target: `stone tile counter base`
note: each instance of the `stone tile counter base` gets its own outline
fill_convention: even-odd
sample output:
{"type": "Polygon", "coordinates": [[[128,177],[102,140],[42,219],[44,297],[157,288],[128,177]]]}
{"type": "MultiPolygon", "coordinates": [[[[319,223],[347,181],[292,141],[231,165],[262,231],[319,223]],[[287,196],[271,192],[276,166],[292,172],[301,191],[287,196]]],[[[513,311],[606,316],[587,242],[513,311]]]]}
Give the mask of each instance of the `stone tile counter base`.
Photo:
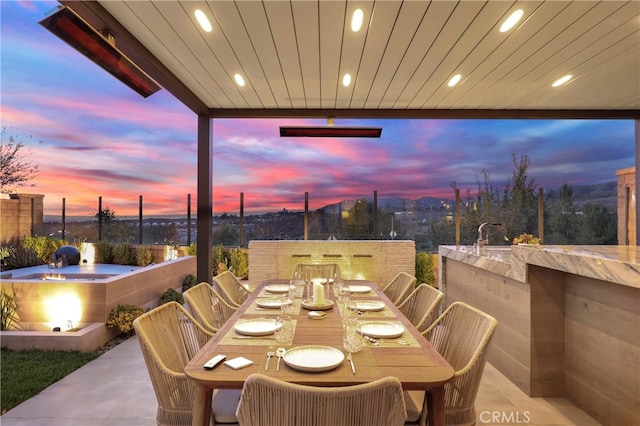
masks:
{"type": "Polygon", "coordinates": [[[511,246],[509,255],[499,260],[453,246],[440,246],[440,281],[448,304],[458,300],[471,304],[497,318],[498,325],[487,360],[531,397],[565,397],[605,425],[640,424],[640,312],[640,247],[630,246],[511,246]]]}

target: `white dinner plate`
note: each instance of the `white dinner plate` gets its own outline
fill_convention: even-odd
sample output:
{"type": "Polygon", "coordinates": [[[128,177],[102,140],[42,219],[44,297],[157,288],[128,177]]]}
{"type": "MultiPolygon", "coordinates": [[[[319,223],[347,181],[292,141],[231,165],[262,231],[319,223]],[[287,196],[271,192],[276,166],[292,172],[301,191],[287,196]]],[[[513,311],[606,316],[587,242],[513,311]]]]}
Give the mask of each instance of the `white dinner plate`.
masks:
{"type": "Polygon", "coordinates": [[[282,305],[282,300],[280,299],[259,299],[256,303],[258,307],[270,309],[280,309],[282,305]]]}
{"type": "Polygon", "coordinates": [[[273,334],[276,328],[276,323],[275,319],[259,318],[253,319],[239,320],[234,326],[235,331],[240,334],[250,336],[261,336],[273,334]]]}
{"type": "Polygon", "coordinates": [[[288,293],[290,288],[291,287],[287,284],[276,284],[272,285],[269,285],[265,286],[265,290],[270,293],[274,293],[279,294],[288,293]]]}
{"type": "Polygon", "coordinates": [[[361,311],[381,311],[383,310],[385,306],[384,302],[380,301],[375,301],[371,300],[373,301],[357,301],[355,302],[356,308],[357,309],[361,311]]]}
{"type": "Polygon", "coordinates": [[[371,287],[366,285],[349,285],[347,290],[351,293],[368,293],[371,289],[371,287]]]}
{"type": "Polygon", "coordinates": [[[377,322],[371,321],[373,322],[363,322],[360,326],[361,334],[375,338],[393,338],[400,337],[404,333],[405,329],[402,325],[396,323],[386,322],[381,321],[377,322]]]}
{"type": "Polygon", "coordinates": [[[283,358],[284,362],[290,367],[297,370],[309,372],[321,372],[333,369],[340,365],[344,360],[344,356],[343,352],[335,348],[327,346],[309,345],[292,348],[287,351],[283,358]]]}

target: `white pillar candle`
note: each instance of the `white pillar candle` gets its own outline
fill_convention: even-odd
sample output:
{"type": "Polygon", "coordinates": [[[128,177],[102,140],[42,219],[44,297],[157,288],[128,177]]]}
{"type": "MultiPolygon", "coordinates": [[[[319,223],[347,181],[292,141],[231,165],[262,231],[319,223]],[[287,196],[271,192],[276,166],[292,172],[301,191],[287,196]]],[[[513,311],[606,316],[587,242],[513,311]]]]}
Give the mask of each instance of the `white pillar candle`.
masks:
{"type": "Polygon", "coordinates": [[[321,283],[315,282],[313,285],[313,302],[315,305],[319,305],[324,304],[324,287],[321,283]]]}

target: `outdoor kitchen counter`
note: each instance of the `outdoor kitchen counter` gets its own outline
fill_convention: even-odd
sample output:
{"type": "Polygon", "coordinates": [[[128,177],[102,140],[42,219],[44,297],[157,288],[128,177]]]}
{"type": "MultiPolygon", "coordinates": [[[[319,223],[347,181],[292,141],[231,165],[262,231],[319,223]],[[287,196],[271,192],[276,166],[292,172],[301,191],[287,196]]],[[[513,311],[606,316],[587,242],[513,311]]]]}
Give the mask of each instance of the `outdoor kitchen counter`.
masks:
{"type": "Polygon", "coordinates": [[[459,300],[470,304],[496,317],[498,322],[487,360],[530,396],[566,397],[604,425],[640,424],[640,308],[640,246],[525,246],[485,246],[481,257],[469,246],[441,246],[439,250],[440,282],[447,304],[459,300]]]}
{"type": "Polygon", "coordinates": [[[483,248],[483,255],[477,255],[471,246],[440,246],[439,250],[440,258],[447,258],[514,279],[521,282],[527,282],[527,265],[534,265],[562,272],[578,275],[621,285],[640,288],[640,246],[566,246],[525,245],[516,245],[512,246],[487,246],[483,248]]]}

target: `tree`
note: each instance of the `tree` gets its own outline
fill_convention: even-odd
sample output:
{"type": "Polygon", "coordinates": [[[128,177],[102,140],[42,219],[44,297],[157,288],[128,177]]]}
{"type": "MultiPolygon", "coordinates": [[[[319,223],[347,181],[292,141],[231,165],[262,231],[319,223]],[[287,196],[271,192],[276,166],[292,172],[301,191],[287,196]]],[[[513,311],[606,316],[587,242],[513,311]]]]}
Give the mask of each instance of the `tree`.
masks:
{"type": "Polygon", "coordinates": [[[545,210],[546,225],[546,230],[544,238],[544,243],[549,244],[575,244],[576,235],[577,219],[578,219],[574,205],[573,189],[566,183],[561,187],[557,201],[553,190],[549,190],[546,195],[545,210]]]}
{"type": "Polygon", "coordinates": [[[600,203],[586,203],[583,207],[583,216],[578,231],[579,239],[577,243],[589,245],[617,245],[617,213],[600,203]]]}
{"type": "Polygon", "coordinates": [[[233,246],[238,244],[239,232],[236,228],[231,226],[228,221],[223,221],[218,227],[214,229],[212,237],[214,245],[233,246]]]}
{"type": "Polygon", "coordinates": [[[516,155],[512,153],[512,159],[514,167],[511,180],[507,184],[503,201],[502,211],[503,217],[502,221],[503,227],[506,230],[509,240],[523,233],[536,234],[537,226],[537,207],[535,191],[536,187],[535,183],[535,179],[528,177],[528,171],[531,159],[526,155],[521,155],[519,163],[516,159],[516,155]]]}
{"type": "Polygon", "coordinates": [[[125,222],[118,221],[118,217],[116,211],[107,206],[107,207],[92,214],[99,222],[101,218],[103,226],[103,234],[102,236],[103,240],[113,243],[129,243],[135,241],[136,236],[135,227],[125,222]]]}
{"type": "Polygon", "coordinates": [[[27,159],[31,152],[27,147],[26,143],[18,140],[14,135],[7,135],[7,128],[3,127],[0,133],[0,193],[8,194],[16,192],[17,188],[35,186],[30,182],[36,177],[39,165],[27,159]]]}

